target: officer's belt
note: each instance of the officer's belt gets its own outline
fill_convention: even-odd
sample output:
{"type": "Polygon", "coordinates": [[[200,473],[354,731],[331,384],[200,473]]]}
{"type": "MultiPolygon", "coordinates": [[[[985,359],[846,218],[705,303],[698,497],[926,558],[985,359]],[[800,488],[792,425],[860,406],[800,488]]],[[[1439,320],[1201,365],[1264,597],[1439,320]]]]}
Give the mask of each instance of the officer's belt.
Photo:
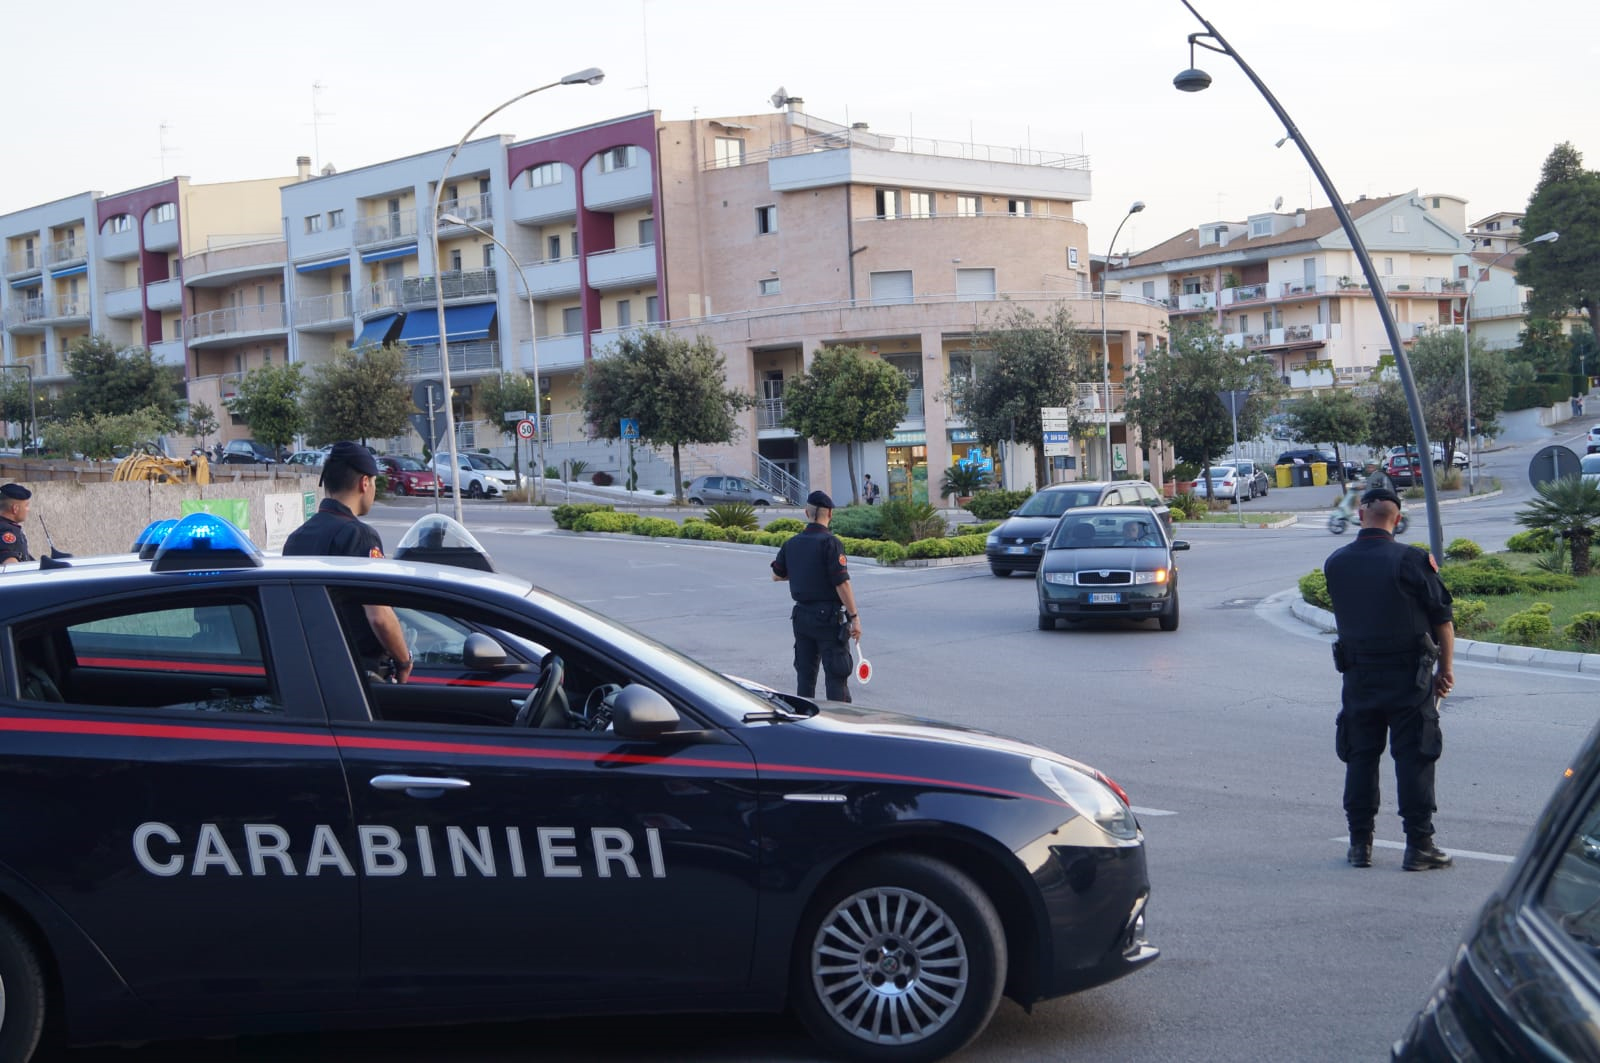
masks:
{"type": "Polygon", "coordinates": [[[1346,657],[1350,666],[1390,667],[1413,666],[1419,658],[1418,652],[1412,650],[1379,653],[1351,653],[1346,657]]]}

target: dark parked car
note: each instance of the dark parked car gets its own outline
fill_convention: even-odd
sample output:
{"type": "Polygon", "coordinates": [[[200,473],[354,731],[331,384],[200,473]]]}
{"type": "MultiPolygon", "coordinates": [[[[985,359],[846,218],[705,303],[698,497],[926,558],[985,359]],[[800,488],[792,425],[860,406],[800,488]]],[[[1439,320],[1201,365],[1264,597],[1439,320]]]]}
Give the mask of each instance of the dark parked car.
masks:
{"type": "Polygon", "coordinates": [[[1170,539],[1164,526],[1144,507],[1106,507],[1073,511],[1061,518],[1047,542],[1036,579],[1039,629],[1054,629],[1058,620],[1113,618],[1133,620],[1157,619],[1162,631],[1175,631],[1179,625],[1179,603],[1176,566],[1171,553],[1190,549],[1187,541],[1170,539]]]}
{"type": "Polygon", "coordinates": [[[1044,548],[1043,542],[1064,512],[1079,507],[1109,505],[1142,505],[1158,515],[1163,524],[1170,527],[1170,507],[1150,483],[1140,480],[1119,480],[1106,482],[1077,482],[1052,485],[1037,492],[986,538],[986,556],[993,575],[1004,577],[1015,571],[1036,572],[1044,548]]]}
{"type": "Polygon", "coordinates": [[[1557,786],[1510,871],[1491,894],[1393,1051],[1395,1061],[1491,1060],[1600,1060],[1600,966],[1600,755],[1600,728],[1595,729],[1557,786]]]}
{"type": "Polygon", "coordinates": [[[1238,460],[1234,465],[1240,477],[1245,478],[1249,486],[1248,497],[1252,499],[1256,497],[1263,497],[1268,494],[1271,484],[1271,477],[1254,460],[1238,460]]]}
{"type": "Polygon", "coordinates": [[[280,459],[280,455],[266,445],[248,439],[229,441],[224,448],[220,463],[237,464],[276,464],[280,459]]]}

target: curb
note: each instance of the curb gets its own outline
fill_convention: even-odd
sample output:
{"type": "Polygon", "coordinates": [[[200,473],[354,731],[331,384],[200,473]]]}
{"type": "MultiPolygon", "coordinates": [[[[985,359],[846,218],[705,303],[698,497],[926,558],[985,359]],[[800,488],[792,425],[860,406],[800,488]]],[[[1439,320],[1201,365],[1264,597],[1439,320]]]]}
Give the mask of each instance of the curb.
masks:
{"type": "MultiPolygon", "coordinates": [[[[1454,643],[1456,659],[1485,663],[1510,664],[1560,671],[1600,675],[1600,655],[1461,639],[1454,643]]],[[[1295,591],[1291,591],[1290,611],[1296,618],[1330,635],[1337,630],[1332,613],[1307,602],[1295,591]]]]}

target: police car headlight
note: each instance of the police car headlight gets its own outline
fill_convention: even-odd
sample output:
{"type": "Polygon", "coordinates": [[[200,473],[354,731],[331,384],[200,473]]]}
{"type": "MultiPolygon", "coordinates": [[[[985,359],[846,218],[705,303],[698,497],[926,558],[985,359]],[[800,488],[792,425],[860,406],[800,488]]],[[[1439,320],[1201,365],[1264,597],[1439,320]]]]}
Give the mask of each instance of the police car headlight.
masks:
{"type": "Polygon", "coordinates": [[[998,545],[1000,542],[1000,537],[998,533],[992,531],[986,535],[986,545],[991,546],[998,545]]]}
{"type": "Polygon", "coordinates": [[[1168,570],[1163,568],[1152,571],[1140,571],[1135,573],[1135,584],[1165,584],[1168,580],[1168,570]]]}
{"type": "Polygon", "coordinates": [[[1092,776],[1070,766],[1041,758],[1034,758],[1031,763],[1032,771],[1048,789],[1080,815],[1093,822],[1105,832],[1118,839],[1131,840],[1138,836],[1138,824],[1131,810],[1110,787],[1092,776]]]}
{"type": "Polygon", "coordinates": [[[1044,576],[1045,582],[1052,584],[1071,586],[1076,584],[1076,573],[1072,572],[1047,572],[1044,576]]]}

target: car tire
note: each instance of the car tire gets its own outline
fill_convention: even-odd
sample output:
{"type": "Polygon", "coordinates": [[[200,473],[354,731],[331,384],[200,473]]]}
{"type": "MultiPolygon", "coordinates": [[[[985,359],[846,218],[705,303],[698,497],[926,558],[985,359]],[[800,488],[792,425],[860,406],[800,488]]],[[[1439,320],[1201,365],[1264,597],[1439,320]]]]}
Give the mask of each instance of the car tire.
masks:
{"type": "Polygon", "coordinates": [[[483,487],[478,481],[473,481],[467,486],[466,493],[467,498],[478,499],[483,497],[484,493],[483,487]]]}
{"type": "Polygon", "coordinates": [[[688,503],[696,505],[703,505],[704,503],[702,499],[698,497],[692,496],[688,498],[688,503]]]}
{"type": "Polygon", "coordinates": [[[1008,578],[1012,570],[992,565],[989,567],[993,576],[1000,578],[1008,578]]]}
{"type": "Polygon", "coordinates": [[[972,878],[943,861],[908,853],[878,855],[842,870],[821,886],[802,921],[793,954],[791,993],[797,1015],[813,1037],[826,1048],[855,1059],[885,1063],[931,1063],[959,1050],[983,1031],[999,1001],[1007,968],[1007,945],[996,907],[972,878]],[[936,992],[920,977],[925,970],[940,976],[936,992]],[[855,1007],[864,993],[874,1006],[855,1007]],[[902,1033],[914,1013],[913,1034],[902,1033]]]}
{"type": "Polygon", "coordinates": [[[1056,618],[1044,613],[1039,613],[1037,620],[1039,630],[1052,631],[1056,629],[1056,618]]]}
{"type": "Polygon", "coordinates": [[[397,496],[405,496],[409,493],[404,483],[400,481],[396,480],[390,482],[389,486],[393,494],[397,496]]]}
{"type": "Polygon", "coordinates": [[[1158,617],[1160,629],[1165,632],[1170,632],[1178,630],[1180,617],[1179,608],[1179,598],[1174,590],[1168,609],[1158,617]]]}
{"type": "Polygon", "coordinates": [[[11,919],[0,915],[0,986],[3,990],[4,1013],[0,1020],[0,1061],[21,1061],[31,1058],[43,1032],[46,1009],[46,991],[41,964],[32,944],[11,919]]]}
{"type": "Polygon", "coordinates": [[[753,505],[757,507],[766,507],[769,503],[764,499],[758,499],[754,501],[753,505]]]}

